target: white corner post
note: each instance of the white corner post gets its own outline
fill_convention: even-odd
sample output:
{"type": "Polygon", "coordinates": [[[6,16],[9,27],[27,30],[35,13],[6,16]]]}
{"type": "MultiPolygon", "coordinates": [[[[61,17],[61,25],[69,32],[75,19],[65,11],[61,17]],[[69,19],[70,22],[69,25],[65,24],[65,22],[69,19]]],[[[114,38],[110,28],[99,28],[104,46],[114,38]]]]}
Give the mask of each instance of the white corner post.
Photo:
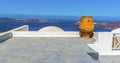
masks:
{"type": "Polygon", "coordinates": [[[98,47],[99,45],[99,50],[100,54],[104,54],[102,55],[106,54],[104,55],[111,53],[112,51],[112,40],[113,34],[109,32],[101,32],[103,33],[98,33],[98,45],[99,43],[98,47]]]}

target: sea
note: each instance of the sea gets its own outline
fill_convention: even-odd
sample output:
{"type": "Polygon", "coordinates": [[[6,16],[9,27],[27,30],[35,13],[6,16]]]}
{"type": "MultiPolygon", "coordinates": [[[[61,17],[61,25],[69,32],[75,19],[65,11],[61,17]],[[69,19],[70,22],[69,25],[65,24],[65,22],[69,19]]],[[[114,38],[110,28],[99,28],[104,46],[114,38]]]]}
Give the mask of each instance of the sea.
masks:
{"type": "MultiPolygon", "coordinates": [[[[61,28],[65,31],[79,31],[79,28],[77,24],[76,26],[77,21],[78,23],[79,21],[81,17],[82,16],[36,16],[22,15],[1,15],[0,17],[7,17],[15,19],[33,19],[46,20],[46,22],[44,23],[28,22],[1,22],[0,20],[0,32],[4,32],[15,28],[23,25],[29,25],[29,31],[37,31],[44,27],[49,26],[56,26],[61,28]]],[[[116,21],[119,21],[118,18],[112,18],[112,19],[109,17],[93,17],[95,23],[109,22],[113,22],[114,19],[116,19],[116,21]]],[[[95,30],[93,31],[98,32],[109,32],[112,30],[105,29],[100,27],[98,28],[95,27],[95,30]]]]}

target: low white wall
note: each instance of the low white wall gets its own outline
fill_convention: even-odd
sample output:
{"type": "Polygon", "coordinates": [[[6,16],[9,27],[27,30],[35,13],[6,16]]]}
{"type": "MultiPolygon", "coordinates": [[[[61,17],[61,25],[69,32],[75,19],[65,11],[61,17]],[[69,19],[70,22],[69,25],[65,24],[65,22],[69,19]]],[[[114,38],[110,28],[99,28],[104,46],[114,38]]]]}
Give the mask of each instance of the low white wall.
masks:
{"type": "Polygon", "coordinates": [[[29,26],[28,25],[24,25],[22,26],[21,26],[17,28],[10,30],[11,31],[28,31],[29,30],[29,26]]]}
{"type": "Polygon", "coordinates": [[[79,32],[70,32],[72,31],[66,32],[45,32],[31,31],[14,31],[16,32],[12,32],[14,38],[15,37],[80,37],[79,32]]]}
{"type": "Polygon", "coordinates": [[[100,32],[94,32],[93,38],[94,38],[97,43],[98,41],[98,33],[100,32]]]}
{"type": "Polygon", "coordinates": [[[4,32],[6,33],[1,33],[0,36],[0,42],[1,42],[12,37],[12,33],[10,32],[4,32]]]}
{"type": "Polygon", "coordinates": [[[99,41],[94,44],[88,44],[88,46],[89,46],[98,52],[99,52],[100,55],[117,55],[116,52],[112,51],[112,42],[113,34],[109,32],[97,32],[98,36],[98,40],[96,41],[99,41]]]}
{"type": "Polygon", "coordinates": [[[0,34],[0,42],[1,42],[12,37],[13,37],[13,36],[12,32],[17,31],[28,31],[28,26],[26,25],[19,27],[6,32],[0,34]]]}
{"type": "Polygon", "coordinates": [[[98,40],[99,44],[98,42],[99,46],[99,50],[101,53],[105,53],[113,51],[112,50],[112,42],[113,34],[109,32],[105,32],[101,33],[98,33],[98,40]]]}

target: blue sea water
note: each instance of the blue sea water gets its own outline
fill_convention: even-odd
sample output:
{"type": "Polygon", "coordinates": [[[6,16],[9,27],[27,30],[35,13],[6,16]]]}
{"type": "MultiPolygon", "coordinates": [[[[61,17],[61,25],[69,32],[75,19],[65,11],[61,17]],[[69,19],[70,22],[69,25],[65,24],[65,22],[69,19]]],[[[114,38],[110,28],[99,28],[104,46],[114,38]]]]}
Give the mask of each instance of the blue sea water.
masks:
{"type": "MultiPolygon", "coordinates": [[[[20,26],[25,25],[29,25],[29,30],[32,31],[37,31],[42,28],[48,26],[56,26],[61,28],[66,31],[79,31],[78,25],[74,24],[79,21],[80,17],[78,16],[25,16],[21,15],[23,16],[19,15],[2,15],[4,16],[0,16],[1,17],[7,17],[17,19],[41,19],[39,20],[43,19],[41,20],[47,20],[47,22],[43,23],[38,23],[34,22],[36,23],[32,22],[1,22],[0,20],[0,32],[4,32],[20,26]]],[[[100,18],[96,17],[93,17],[94,21],[97,22],[108,22],[106,21],[111,22],[113,22],[113,20],[109,18],[110,19],[103,18],[105,19],[101,19],[104,17],[100,18]]],[[[101,31],[99,32],[107,31],[105,32],[109,32],[112,30],[109,30],[101,28],[95,28],[94,32],[95,31],[96,32],[101,31]]]]}
{"type": "MultiPolygon", "coordinates": [[[[29,25],[29,30],[32,31],[37,31],[42,28],[48,26],[56,26],[61,28],[66,31],[79,31],[78,25],[75,24],[76,21],[55,21],[51,22],[53,21],[49,21],[45,23],[35,23],[31,22],[33,23],[29,22],[31,23],[27,22],[28,23],[24,22],[0,22],[0,32],[4,32],[12,29],[23,25],[29,25]]],[[[110,30],[105,29],[101,28],[100,28],[95,28],[94,32],[95,31],[102,31],[100,32],[105,31],[109,32],[110,30]]]]}

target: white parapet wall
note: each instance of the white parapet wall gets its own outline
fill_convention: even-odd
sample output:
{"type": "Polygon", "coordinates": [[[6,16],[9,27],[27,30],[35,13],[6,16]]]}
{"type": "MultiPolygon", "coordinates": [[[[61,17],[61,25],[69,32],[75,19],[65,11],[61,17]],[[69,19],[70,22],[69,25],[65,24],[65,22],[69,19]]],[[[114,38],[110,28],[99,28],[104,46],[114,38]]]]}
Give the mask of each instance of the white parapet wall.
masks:
{"type": "Polygon", "coordinates": [[[10,30],[13,31],[29,31],[29,26],[28,25],[25,25],[21,26],[17,28],[10,30]]]}
{"type": "Polygon", "coordinates": [[[113,34],[110,32],[97,32],[97,36],[98,34],[97,38],[98,38],[97,41],[99,41],[94,44],[89,44],[87,45],[96,51],[99,52],[100,55],[120,55],[120,51],[113,51],[112,48],[112,44],[113,34]]]}
{"type": "Polygon", "coordinates": [[[94,38],[97,43],[98,41],[98,33],[100,32],[94,32],[93,38],[94,38]]]}
{"type": "Polygon", "coordinates": [[[1,42],[12,37],[12,33],[10,32],[4,32],[6,33],[1,33],[0,36],[0,42],[1,42]]]}
{"type": "Polygon", "coordinates": [[[80,37],[79,32],[74,32],[70,31],[64,32],[46,32],[32,31],[14,31],[16,32],[12,32],[14,38],[15,37],[80,37]]]}
{"type": "Polygon", "coordinates": [[[98,33],[98,40],[99,48],[99,52],[103,54],[108,53],[110,53],[112,50],[112,42],[113,34],[109,32],[100,32],[102,33],[98,33]]]}
{"type": "Polygon", "coordinates": [[[24,25],[24,26],[19,27],[6,32],[1,33],[0,36],[0,42],[1,42],[12,37],[13,37],[13,36],[12,32],[17,31],[28,31],[28,25],[24,25]]]}

